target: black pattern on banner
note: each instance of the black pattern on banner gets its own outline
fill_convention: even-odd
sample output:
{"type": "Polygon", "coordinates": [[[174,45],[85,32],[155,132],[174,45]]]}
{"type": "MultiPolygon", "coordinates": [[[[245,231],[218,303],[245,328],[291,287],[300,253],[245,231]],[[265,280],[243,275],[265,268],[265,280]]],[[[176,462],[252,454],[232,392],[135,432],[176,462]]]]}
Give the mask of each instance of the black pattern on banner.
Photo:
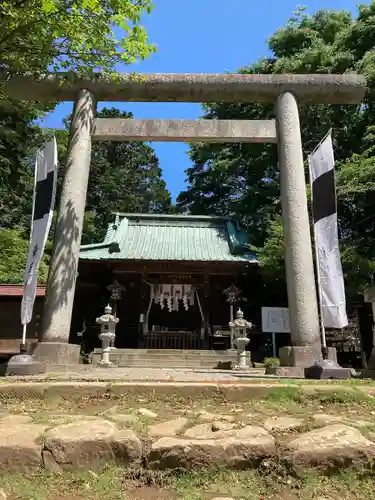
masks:
{"type": "Polygon", "coordinates": [[[35,205],[34,212],[34,216],[33,220],[39,220],[49,213],[51,209],[51,204],[53,195],[54,175],[54,171],[50,171],[47,175],[46,179],[37,182],[36,187],[35,205]]]}
{"type": "Polygon", "coordinates": [[[313,213],[313,220],[315,224],[320,220],[332,215],[337,212],[337,208],[335,188],[334,169],[329,170],[315,179],[312,185],[313,213]]]}

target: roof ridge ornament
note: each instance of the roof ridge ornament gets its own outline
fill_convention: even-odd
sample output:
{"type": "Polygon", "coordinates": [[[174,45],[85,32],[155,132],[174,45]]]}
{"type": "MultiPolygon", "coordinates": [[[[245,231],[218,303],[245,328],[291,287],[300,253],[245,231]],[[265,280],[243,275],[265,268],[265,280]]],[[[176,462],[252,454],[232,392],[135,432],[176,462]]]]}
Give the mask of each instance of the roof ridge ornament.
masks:
{"type": "Polygon", "coordinates": [[[128,220],[125,216],[120,223],[120,217],[117,213],[116,217],[116,221],[118,216],[119,223],[116,227],[115,235],[114,233],[112,240],[109,245],[108,250],[109,253],[120,253],[121,251],[122,245],[128,229],[128,220]]]}

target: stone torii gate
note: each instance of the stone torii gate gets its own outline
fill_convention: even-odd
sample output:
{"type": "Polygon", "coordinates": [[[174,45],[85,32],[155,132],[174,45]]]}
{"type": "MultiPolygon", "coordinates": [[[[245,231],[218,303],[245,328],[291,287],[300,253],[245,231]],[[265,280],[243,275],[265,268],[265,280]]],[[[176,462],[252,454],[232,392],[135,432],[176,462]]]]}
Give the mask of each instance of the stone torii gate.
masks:
{"type": "Polygon", "coordinates": [[[366,84],[364,77],[352,74],[342,75],[321,75],[165,74],[150,74],[142,75],[120,74],[114,79],[105,78],[99,74],[91,79],[73,81],[62,74],[53,74],[36,79],[14,76],[7,85],[10,96],[14,99],[44,101],[75,101],[71,125],[68,155],[57,220],[53,253],[50,266],[42,326],[42,337],[34,352],[37,358],[49,364],[63,364],[78,363],[80,346],[69,344],[69,339],[81,238],[89,174],[92,141],[103,140],[121,141],[132,140],[199,142],[252,142],[277,143],[281,184],[282,215],[284,228],[286,273],[290,319],[292,348],[288,350],[286,364],[290,366],[309,366],[320,357],[321,348],[316,289],[314,275],[298,104],[359,104],[363,98],[366,84]],[[250,102],[275,104],[275,120],[252,121],[244,120],[143,120],[94,118],[97,101],[126,102],[130,101],[187,102],[250,102]]]}

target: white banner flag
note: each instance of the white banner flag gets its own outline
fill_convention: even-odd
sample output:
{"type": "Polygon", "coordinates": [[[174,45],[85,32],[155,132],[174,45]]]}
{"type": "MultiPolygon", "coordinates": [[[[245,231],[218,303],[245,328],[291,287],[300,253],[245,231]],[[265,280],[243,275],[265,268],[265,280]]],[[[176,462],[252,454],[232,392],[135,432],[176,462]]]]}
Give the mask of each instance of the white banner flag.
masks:
{"type": "Polygon", "coordinates": [[[40,262],[43,256],[44,251],[52,220],[55,199],[57,178],[57,146],[55,138],[50,141],[41,149],[37,152],[35,165],[34,188],[32,222],[28,256],[24,282],[24,292],[21,305],[21,321],[22,325],[26,325],[31,321],[36,293],[37,281],[40,262]]]}
{"type": "Polygon", "coordinates": [[[340,255],[338,233],[337,208],[334,172],[334,156],[331,133],[329,134],[309,157],[310,176],[316,253],[317,267],[322,319],[325,328],[342,328],[348,325],[346,310],[345,290],[340,255]]]}

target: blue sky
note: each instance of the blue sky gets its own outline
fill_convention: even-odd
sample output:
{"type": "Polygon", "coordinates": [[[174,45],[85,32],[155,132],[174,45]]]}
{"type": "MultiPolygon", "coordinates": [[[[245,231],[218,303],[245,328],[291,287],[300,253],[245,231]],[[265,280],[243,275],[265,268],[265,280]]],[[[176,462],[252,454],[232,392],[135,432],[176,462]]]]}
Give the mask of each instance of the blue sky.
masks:
{"type": "MultiPolygon", "coordinates": [[[[264,0],[260,2],[253,0],[154,0],[155,7],[151,15],[146,17],[144,21],[151,42],[158,46],[158,52],[145,61],[124,68],[119,67],[119,71],[133,71],[149,73],[221,73],[227,70],[234,71],[267,54],[266,40],[276,29],[284,25],[300,2],[293,0],[264,0]]],[[[188,146],[180,143],[154,143],[153,145],[159,158],[165,181],[174,199],[184,187],[185,176],[184,171],[191,163],[187,155],[188,146]]],[[[105,106],[114,106],[134,113],[135,118],[176,118],[195,119],[201,116],[201,108],[199,104],[178,103],[106,103],[105,106]]],[[[356,13],[357,0],[305,0],[310,14],[321,8],[345,9],[356,13]]],[[[72,103],[63,103],[42,122],[46,127],[63,128],[62,120],[69,114],[72,108],[72,103]]],[[[99,109],[105,105],[101,102],[99,109]]]]}

